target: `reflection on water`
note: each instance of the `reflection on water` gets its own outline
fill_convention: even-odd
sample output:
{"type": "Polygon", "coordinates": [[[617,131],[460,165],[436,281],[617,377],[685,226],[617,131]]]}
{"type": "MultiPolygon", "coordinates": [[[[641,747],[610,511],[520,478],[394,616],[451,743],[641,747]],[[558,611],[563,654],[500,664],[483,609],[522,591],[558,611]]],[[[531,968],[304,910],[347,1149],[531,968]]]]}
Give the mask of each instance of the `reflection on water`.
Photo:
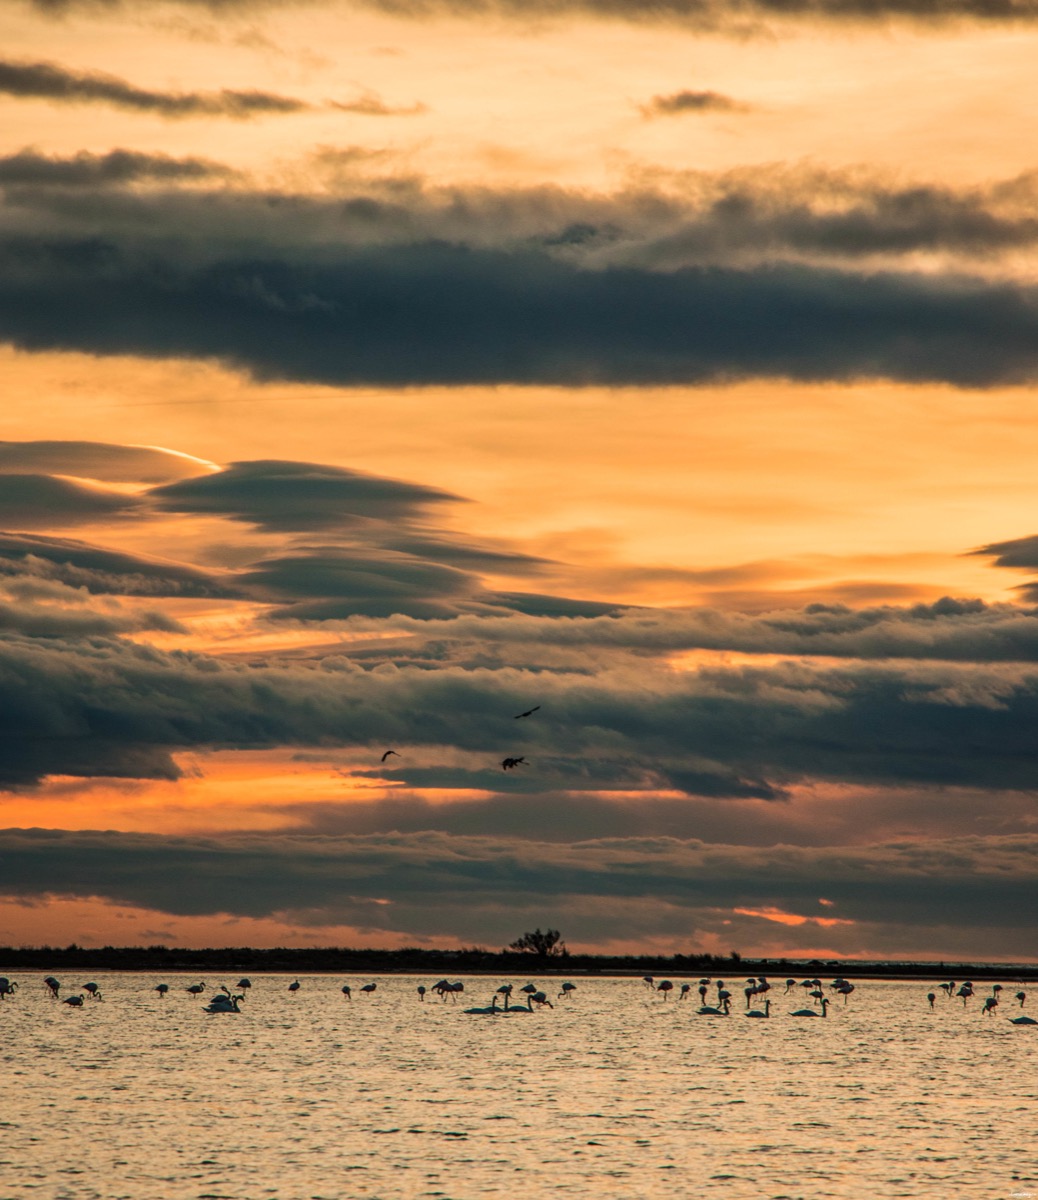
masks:
{"type": "MultiPolygon", "coordinates": [[[[982,986],[968,1006],[939,992],[935,1012],[928,1011],[926,982],[859,982],[847,1005],[837,997],[826,1020],[792,1019],[805,997],[773,987],[771,1020],[746,1020],[737,1005],[728,1019],[695,1016],[696,1003],[663,999],[637,979],[578,979],[573,998],[527,1016],[467,1017],[464,1007],[486,1004],[502,979],[470,979],[458,1004],[416,995],[433,978],[384,977],[370,996],[358,992],[365,979],[302,977],[298,993],[287,992],[292,977],[256,976],[241,1014],[206,1015],[202,999],[188,995],[186,976],[97,975],[104,999],[75,1009],[51,998],[40,977],[22,973],[17,995],[0,1006],[4,1089],[0,1114],[0,1197],[75,1200],[443,1198],[574,1196],[640,1197],[904,1197],[1037,1198],[1038,1027],[1013,1027],[1012,988],[994,1016],[981,1016],[982,986]],[[153,990],[160,980],[171,984],[166,999],[153,990]],[[339,991],[344,981],[353,984],[352,1002],[339,991]]],[[[1038,988],[1024,1011],[1038,1010],[1038,988]]],[[[542,983],[553,1000],[560,984],[542,983]]]]}

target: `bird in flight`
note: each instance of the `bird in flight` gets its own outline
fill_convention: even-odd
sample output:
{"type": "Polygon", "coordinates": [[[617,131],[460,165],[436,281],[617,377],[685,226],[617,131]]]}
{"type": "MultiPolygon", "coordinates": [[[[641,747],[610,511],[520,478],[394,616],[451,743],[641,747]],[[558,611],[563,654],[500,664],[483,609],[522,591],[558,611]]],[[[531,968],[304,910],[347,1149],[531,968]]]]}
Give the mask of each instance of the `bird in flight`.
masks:
{"type": "Polygon", "coordinates": [[[381,758],[381,762],[385,762],[389,756],[394,755],[399,756],[398,752],[391,749],[387,749],[384,753],[381,758]]]}
{"type": "Polygon", "coordinates": [[[503,769],[506,771],[526,762],[524,757],[506,757],[501,764],[503,769]]]}
{"type": "Polygon", "coordinates": [[[520,719],[528,717],[541,708],[541,705],[537,705],[528,710],[516,715],[514,719],[520,719]]]}

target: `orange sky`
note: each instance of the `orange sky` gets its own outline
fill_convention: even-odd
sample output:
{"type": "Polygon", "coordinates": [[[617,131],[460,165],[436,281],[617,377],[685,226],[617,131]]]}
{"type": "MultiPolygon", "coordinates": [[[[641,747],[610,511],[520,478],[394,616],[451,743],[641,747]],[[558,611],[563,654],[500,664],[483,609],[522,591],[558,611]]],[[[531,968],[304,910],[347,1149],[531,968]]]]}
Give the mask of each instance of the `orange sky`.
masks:
{"type": "Polygon", "coordinates": [[[1007,838],[1037,838],[1031,766],[1034,533],[1033,112],[1038,31],[1030,23],[906,22],[894,16],[776,20],[716,8],[717,21],[605,19],[576,4],[539,19],[434,9],[412,18],[361,5],[73,3],[59,16],[12,1],[0,57],[0,373],[0,577],[2,825],[67,835],[72,864],[81,831],[200,840],[191,852],[217,861],[234,835],[311,838],[345,858],[352,839],[398,834],[429,872],[442,836],[454,847],[444,880],[364,921],[376,884],[299,902],[263,893],[229,908],[182,905],[119,883],[145,843],[119,842],[91,891],[73,877],[2,890],[0,942],[497,944],[515,921],[562,926],[571,946],[1016,959],[1027,928],[953,924],[943,910],[962,855],[982,873],[1007,838]],[[903,912],[849,884],[833,910],[804,912],[808,866],[764,890],[739,872],[691,899],[639,862],[637,890],[612,889],[597,857],[613,838],[621,862],[632,844],[804,847],[828,889],[842,848],[874,846],[879,880],[902,838],[920,850],[926,881],[903,912]],[[570,888],[536,880],[513,918],[501,853],[542,839],[574,848],[570,888]],[[474,915],[460,916],[438,887],[472,888],[474,915]],[[168,451],[125,469],[112,446],[168,451]],[[543,713],[515,727],[512,710],[540,703],[543,713]],[[525,761],[511,774],[498,765],[514,749],[525,761]]]}

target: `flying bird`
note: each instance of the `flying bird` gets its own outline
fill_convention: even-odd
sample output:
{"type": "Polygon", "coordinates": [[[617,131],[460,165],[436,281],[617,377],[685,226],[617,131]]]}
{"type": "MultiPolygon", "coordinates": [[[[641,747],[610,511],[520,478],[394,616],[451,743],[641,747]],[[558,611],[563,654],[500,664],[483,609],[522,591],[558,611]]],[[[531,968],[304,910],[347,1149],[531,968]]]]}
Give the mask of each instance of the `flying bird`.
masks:
{"type": "Polygon", "coordinates": [[[390,755],[400,756],[397,751],[391,749],[387,749],[381,757],[381,762],[384,763],[390,755]]]}
{"type": "Polygon", "coordinates": [[[521,757],[507,757],[502,760],[501,767],[506,771],[515,767],[521,764],[525,764],[525,758],[520,756],[521,757]]]}
{"type": "Polygon", "coordinates": [[[514,719],[522,719],[530,716],[541,708],[541,705],[537,705],[528,710],[516,715],[514,719]]]}

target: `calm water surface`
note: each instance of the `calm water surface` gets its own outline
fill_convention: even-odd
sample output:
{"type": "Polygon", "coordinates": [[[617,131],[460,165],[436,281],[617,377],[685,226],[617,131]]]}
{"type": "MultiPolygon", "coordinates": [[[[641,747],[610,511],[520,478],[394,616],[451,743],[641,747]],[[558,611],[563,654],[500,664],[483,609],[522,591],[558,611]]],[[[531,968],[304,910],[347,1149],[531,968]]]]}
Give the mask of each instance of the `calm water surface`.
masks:
{"type": "MultiPolygon", "coordinates": [[[[927,982],[860,982],[846,1007],[837,997],[826,1020],[791,1019],[788,1013],[806,1002],[773,984],[773,1019],[752,1021],[741,1016],[742,995],[728,1020],[694,1015],[698,1003],[664,1000],[635,979],[578,979],[574,998],[528,1016],[464,1016],[463,1007],[486,1003],[502,979],[468,979],[461,1003],[418,1002],[415,986],[432,978],[382,977],[374,995],[341,996],[342,978],[302,977],[299,993],[288,994],[289,976],[256,976],[242,1015],[209,1015],[185,990],[186,976],[97,975],[104,999],[77,1010],[48,997],[40,974],[6,971],[22,985],[15,998],[0,1005],[0,1199],[206,1200],[529,1197],[826,1197],[1038,1198],[1038,1027],[1014,1027],[1005,1018],[1021,1012],[1009,998],[994,1018],[979,1015],[984,986],[968,1007],[939,993],[936,1013],[926,1007],[927,982]],[[161,979],[172,985],[164,1001],[152,989],[161,979]]],[[[1023,1010],[1038,1016],[1038,988],[1023,1010]]],[[[562,981],[542,983],[553,999],[562,981]]]]}

